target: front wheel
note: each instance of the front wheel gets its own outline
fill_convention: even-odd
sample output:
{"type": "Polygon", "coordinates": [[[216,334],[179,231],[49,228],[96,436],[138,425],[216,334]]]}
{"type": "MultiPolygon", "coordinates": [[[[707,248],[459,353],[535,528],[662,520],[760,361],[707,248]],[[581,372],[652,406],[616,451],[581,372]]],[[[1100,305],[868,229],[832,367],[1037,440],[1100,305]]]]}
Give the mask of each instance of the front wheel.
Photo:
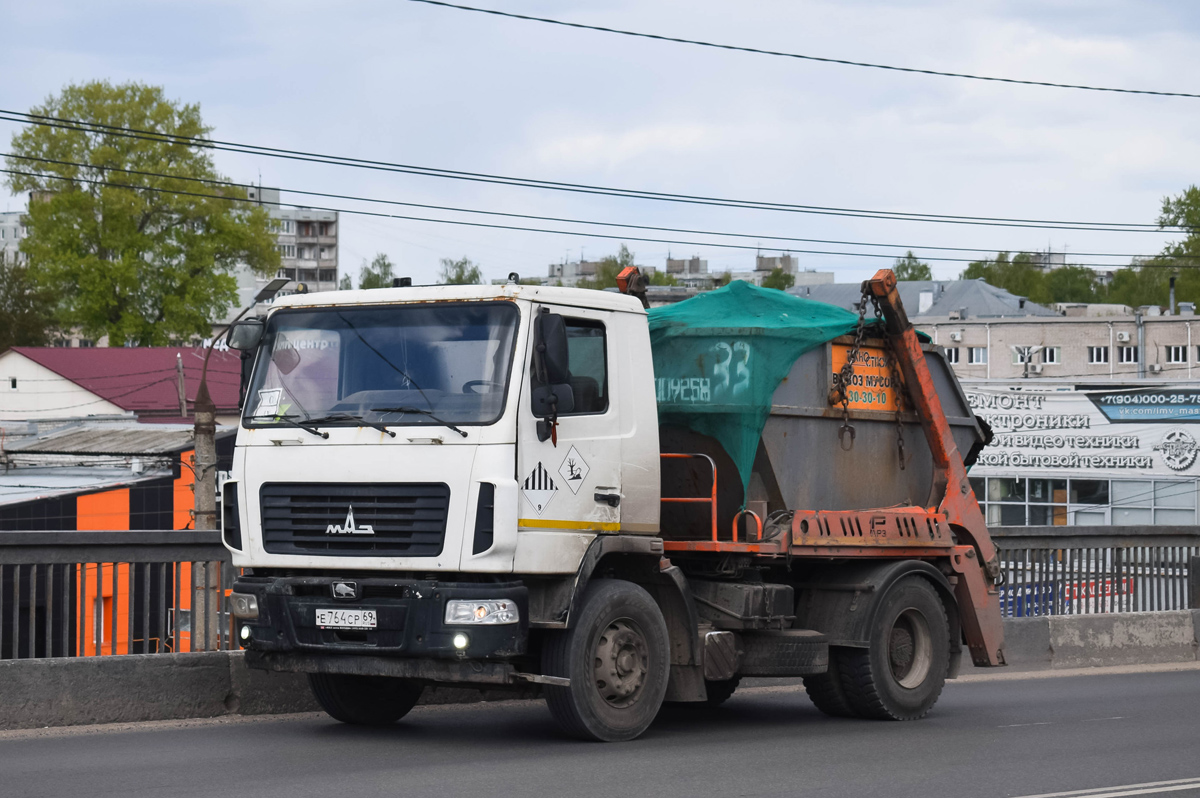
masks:
{"type": "Polygon", "coordinates": [[[570,629],[552,634],[545,642],[542,656],[543,674],[569,678],[571,687],[547,686],[543,689],[551,714],[566,732],[580,738],[602,741],[626,741],[640,736],[654,720],[663,702],[669,674],[669,653],[667,625],[654,599],[642,588],[625,580],[595,580],[587,590],[570,629]]]}
{"type": "Polygon", "coordinates": [[[315,673],[307,675],[311,690],[323,710],[333,718],[346,724],[377,726],[390,725],[408,713],[416,704],[422,692],[422,685],[411,680],[391,677],[315,673]]]}

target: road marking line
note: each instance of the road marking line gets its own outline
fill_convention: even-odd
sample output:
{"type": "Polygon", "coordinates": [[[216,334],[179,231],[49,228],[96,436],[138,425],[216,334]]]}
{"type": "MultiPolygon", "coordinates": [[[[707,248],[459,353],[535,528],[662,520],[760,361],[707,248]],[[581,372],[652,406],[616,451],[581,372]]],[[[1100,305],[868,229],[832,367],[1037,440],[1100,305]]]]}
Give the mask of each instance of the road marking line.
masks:
{"type": "Polygon", "coordinates": [[[1104,718],[1086,719],[1080,722],[1098,722],[1125,719],[1125,716],[1113,716],[1115,717],[1104,718]]]}
{"type": "Polygon", "coordinates": [[[996,728],[1014,728],[1035,726],[1052,725],[1054,722],[1035,722],[1033,723],[1027,723],[1004,725],[999,726],[996,728]]]}
{"type": "Polygon", "coordinates": [[[1132,796],[1171,792],[1194,789],[1200,789],[1200,777],[1106,787],[1031,795],[1019,796],[1015,798],[1121,798],[1132,796]]]}

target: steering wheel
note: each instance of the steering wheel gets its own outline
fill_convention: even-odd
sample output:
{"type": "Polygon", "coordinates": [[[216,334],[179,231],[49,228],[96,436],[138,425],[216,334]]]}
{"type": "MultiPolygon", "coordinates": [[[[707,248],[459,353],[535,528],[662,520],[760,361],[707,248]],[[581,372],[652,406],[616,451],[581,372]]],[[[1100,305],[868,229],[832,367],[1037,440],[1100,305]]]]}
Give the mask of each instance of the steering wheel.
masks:
{"type": "Polygon", "coordinates": [[[489,394],[503,390],[503,383],[489,380],[472,380],[465,383],[462,388],[462,393],[466,394],[481,395],[489,394]],[[473,389],[487,385],[488,390],[484,391],[478,391],[473,389]]]}

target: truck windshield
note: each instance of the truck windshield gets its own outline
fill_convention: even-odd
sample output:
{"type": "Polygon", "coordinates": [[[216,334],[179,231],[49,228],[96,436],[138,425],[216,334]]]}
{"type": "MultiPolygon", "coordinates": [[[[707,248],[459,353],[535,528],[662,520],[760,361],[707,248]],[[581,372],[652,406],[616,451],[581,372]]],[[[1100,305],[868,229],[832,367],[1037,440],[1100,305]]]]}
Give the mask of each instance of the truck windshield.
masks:
{"type": "Polygon", "coordinates": [[[509,302],[478,303],[474,302],[282,310],[270,316],[244,410],[244,425],[354,426],[364,422],[387,425],[487,425],[497,420],[503,411],[519,313],[509,302]]]}

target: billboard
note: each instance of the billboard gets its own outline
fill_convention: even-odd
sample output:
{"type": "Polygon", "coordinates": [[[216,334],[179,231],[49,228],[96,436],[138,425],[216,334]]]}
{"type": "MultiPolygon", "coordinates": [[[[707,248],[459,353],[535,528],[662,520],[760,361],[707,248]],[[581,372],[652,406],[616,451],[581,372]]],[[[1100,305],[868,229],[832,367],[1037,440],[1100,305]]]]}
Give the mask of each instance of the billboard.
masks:
{"type": "Polygon", "coordinates": [[[1200,390],[1193,387],[1123,388],[1096,390],[1029,390],[1023,384],[1018,391],[1002,385],[962,384],[972,410],[991,425],[996,439],[981,452],[971,476],[1009,476],[1034,472],[1045,475],[1116,477],[1200,475],[1197,459],[1200,448],[1200,390]]]}

